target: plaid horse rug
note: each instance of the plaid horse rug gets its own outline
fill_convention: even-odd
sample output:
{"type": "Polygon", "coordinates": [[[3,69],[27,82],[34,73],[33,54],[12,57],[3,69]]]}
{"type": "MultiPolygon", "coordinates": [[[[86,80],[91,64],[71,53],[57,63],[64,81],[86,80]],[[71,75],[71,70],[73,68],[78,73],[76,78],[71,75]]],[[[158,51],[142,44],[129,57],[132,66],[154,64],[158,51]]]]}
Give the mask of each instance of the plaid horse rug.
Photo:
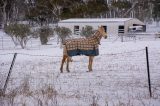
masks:
{"type": "Polygon", "coordinates": [[[95,56],[99,55],[99,42],[101,38],[100,33],[98,32],[96,32],[93,36],[86,38],[73,39],[67,40],[64,42],[65,48],[68,56],[73,56],[82,55],[91,56],[95,56]]]}

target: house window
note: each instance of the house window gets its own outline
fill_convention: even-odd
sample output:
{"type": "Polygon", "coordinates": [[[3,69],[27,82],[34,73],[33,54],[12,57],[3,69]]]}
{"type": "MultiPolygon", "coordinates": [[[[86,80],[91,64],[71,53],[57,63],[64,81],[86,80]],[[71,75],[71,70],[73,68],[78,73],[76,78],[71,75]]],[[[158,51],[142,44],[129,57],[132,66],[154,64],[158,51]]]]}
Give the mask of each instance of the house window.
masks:
{"type": "Polygon", "coordinates": [[[74,26],[74,33],[75,35],[79,35],[80,31],[79,30],[79,26],[74,26]]]}
{"type": "Polygon", "coordinates": [[[119,26],[118,31],[118,33],[124,33],[124,26],[119,26]]]}

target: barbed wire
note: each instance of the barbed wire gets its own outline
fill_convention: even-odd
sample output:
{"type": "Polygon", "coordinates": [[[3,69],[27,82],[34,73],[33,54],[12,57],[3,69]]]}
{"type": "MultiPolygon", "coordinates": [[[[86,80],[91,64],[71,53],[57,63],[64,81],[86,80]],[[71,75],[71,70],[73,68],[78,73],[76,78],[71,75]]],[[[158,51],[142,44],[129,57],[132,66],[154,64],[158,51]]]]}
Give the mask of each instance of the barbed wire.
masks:
{"type": "Polygon", "coordinates": [[[106,55],[113,55],[122,54],[133,53],[143,51],[146,49],[141,49],[139,50],[135,50],[127,52],[123,52],[119,53],[121,52],[117,53],[105,54],[100,54],[101,56],[106,55]]]}
{"type": "MultiPolygon", "coordinates": [[[[136,50],[125,52],[114,53],[106,54],[101,54],[98,56],[109,55],[115,55],[120,54],[133,53],[143,51],[146,49],[139,49],[141,50],[136,50]]],[[[16,53],[18,54],[23,55],[34,56],[38,56],[42,57],[40,56],[45,57],[61,57],[63,56],[58,56],[44,55],[36,55],[24,53],[16,53]]],[[[15,54],[15,53],[7,53],[3,54],[0,54],[0,55],[4,55],[15,54]]]]}
{"type": "Polygon", "coordinates": [[[12,55],[16,53],[6,53],[4,54],[0,54],[1,55],[8,55],[12,54],[12,55]]]}
{"type": "Polygon", "coordinates": [[[56,56],[44,55],[36,55],[23,53],[18,53],[16,54],[24,55],[33,56],[46,57],[63,57],[61,56],[56,56]]]}

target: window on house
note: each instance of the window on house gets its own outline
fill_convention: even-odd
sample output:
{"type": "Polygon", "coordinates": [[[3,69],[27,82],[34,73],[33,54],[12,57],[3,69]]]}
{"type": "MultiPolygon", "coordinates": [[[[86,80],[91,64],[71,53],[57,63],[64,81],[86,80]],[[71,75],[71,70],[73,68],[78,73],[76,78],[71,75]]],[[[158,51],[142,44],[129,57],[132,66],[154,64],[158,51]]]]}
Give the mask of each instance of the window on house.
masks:
{"type": "Polygon", "coordinates": [[[124,26],[119,26],[118,33],[124,33],[124,26]]]}
{"type": "Polygon", "coordinates": [[[74,26],[74,33],[75,35],[79,35],[80,31],[79,30],[79,26],[74,26]]]}

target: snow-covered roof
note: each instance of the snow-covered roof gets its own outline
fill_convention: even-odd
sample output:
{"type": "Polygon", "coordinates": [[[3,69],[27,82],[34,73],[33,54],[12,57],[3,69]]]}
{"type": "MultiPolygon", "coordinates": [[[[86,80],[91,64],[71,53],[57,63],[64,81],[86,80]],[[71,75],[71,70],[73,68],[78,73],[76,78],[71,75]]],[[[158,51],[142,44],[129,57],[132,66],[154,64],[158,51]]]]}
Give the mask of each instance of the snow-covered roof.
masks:
{"type": "Polygon", "coordinates": [[[95,22],[93,23],[100,22],[124,22],[132,19],[134,18],[72,18],[70,19],[62,20],[58,23],[73,23],[86,22],[84,23],[89,22],[95,22]]]}

